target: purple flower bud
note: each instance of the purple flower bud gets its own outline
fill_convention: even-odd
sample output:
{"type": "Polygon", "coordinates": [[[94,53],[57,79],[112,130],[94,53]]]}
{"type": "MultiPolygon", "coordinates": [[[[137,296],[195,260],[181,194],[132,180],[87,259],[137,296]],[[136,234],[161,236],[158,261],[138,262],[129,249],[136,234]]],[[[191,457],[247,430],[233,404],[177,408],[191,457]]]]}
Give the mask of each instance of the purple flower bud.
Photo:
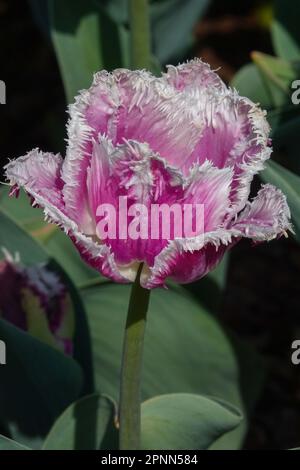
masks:
{"type": "Polygon", "coordinates": [[[35,265],[26,267],[13,260],[11,256],[7,256],[5,260],[0,261],[0,281],[1,285],[0,298],[0,316],[17,327],[28,332],[34,336],[69,355],[72,355],[73,344],[72,340],[74,331],[74,316],[71,299],[65,287],[56,273],[52,272],[43,265],[35,265]]]}

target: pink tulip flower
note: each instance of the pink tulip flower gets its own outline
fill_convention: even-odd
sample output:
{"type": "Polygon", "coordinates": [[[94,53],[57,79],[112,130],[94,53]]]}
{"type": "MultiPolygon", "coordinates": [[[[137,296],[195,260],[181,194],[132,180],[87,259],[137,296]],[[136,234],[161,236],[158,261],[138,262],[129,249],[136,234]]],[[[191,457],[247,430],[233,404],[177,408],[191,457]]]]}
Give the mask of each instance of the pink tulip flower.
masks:
{"type": "MultiPolygon", "coordinates": [[[[235,90],[228,89],[215,72],[198,58],[176,67],[169,66],[166,73],[158,79],[145,71],[116,70],[111,73],[104,71],[95,74],[91,89],[81,91],[69,109],[68,142],[65,160],[61,156],[35,150],[9,163],[6,168],[7,178],[15,188],[23,187],[37,205],[43,208],[47,219],[61,226],[69,235],[86,261],[104,275],[118,282],[134,281],[139,264],[143,262],[141,285],[149,289],[164,285],[168,277],[180,283],[188,283],[203,277],[219,263],[226,251],[243,237],[259,242],[276,238],[290,230],[290,212],[284,194],[270,184],[264,185],[253,200],[249,201],[250,186],[255,174],[262,170],[271,153],[268,124],[263,111],[248,99],[240,96],[235,90]],[[101,237],[97,228],[100,219],[98,207],[106,203],[118,208],[119,197],[126,197],[129,204],[137,203],[149,209],[154,204],[172,205],[199,204],[203,207],[202,232],[191,237],[174,237],[175,216],[172,223],[170,238],[145,236],[135,239],[124,236],[132,219],[117,218],[118,229],[115,236],[101,237]]],[[[147,230],[150,235],[151,223],[147,230]]]]}

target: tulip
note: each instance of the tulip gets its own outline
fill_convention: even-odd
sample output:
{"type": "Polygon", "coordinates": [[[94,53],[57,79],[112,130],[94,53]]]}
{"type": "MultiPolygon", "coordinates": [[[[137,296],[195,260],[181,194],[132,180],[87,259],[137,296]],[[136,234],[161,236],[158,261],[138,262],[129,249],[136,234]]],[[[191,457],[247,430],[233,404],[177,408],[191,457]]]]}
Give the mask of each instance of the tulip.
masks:
{"type": "MultiPolygon", "coordinates": [[[[143,287],[149,289],[165,285],[168,278],[180,283],[188,283],[203,277],[219,263],[225,252],[243,237],[259,242],[279,237],[290,229],[290,213],[284,194],[272,185],[264,185],[253,200],[249,201],[250,186],[255,174],[262,170],[271,153],[268,125],[263,111],[248,99],[239,96],[235,90],[228,89],[206,63],[196,59],[176,67],[170,66],[165,74],[158,79],[145,71],[116,70],[111,73],[104,71],[95,74],[91,88],[81,92],[69,108],[68,143],[65,158],[36,149],[6,165],[6,176],[15,189],[23,187],[37,205],[43,208],[47,219],[57,224],[67,232],[86,261],[105,276],[117,282],[134,282],[139,265],[143,263],[140,281],[143,287]],[[170,217],[170,236],[151,238],[151,223],[142,237],[129,238],[134,218],[119,216],[119,198],[126,198],[129,206],[136,204],[148,210],[154,205],[176,206],[183,209],[186,204],[203,206],[202,230],[194,236],[176,236],[176,217],[170,217]],[[99,208],[109,205],[115,208],[118,227],[113,236],[102,237],[98,229],[102,214],[99,208]]],[[[196,214],[192,210],[190,224],[195,223],[196,214]]]]}

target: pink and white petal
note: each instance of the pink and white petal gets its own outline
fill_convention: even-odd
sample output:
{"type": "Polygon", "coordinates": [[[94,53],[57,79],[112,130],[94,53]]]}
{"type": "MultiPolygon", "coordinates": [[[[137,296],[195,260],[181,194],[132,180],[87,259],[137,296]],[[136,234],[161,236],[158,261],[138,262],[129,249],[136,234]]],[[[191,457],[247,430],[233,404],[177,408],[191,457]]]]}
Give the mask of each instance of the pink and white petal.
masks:
{"type": "Polygon", "coordinates": [[[269,184],[265,184],[260,190],[252,202],[248,202],[244,210],[239,215],[235,221],[231,224],[231,228],[240,232],[242,236],[251,238],[255,241],[260,241],[271,240],[285,234],[292,229],[290,221],[291,216],[285,195],[279,189],[269,184]]]}
{"type": "MultiPolygon", "coordinates": [[[[167,239],[151,239],[151,227],[148,223],[152,203],[159,204],[166,203],[170,205],[183,195],[183,180],[181,174],[173,168],[168,166],[166,162],[153,152],[147,144],[142,144],[135,141],[127,141],[107,154],[107,175],[103,188],[101,184],[101,180],[93,171],[89,172],[88,190],[93,214],[97,225],[101,220],[101,216],[97,216],[97,209],[100,205],[109,203],[114,209],[116,216],[116,233],[105,237],[104,243],[108,244],[115,256],[116,262],[126,270],[131,263],[145,261],[151,264],[155,256],[167,243],[167,239]],[[127,233],[134,218],[131,214],[126,222],[121,223],[122,216],[119,212],[120,204],[126,204],[126,210],[132,208],[134,204],[140,204],[147,212],[147,226],[142,229],[147,231],[145,238],[134,239],[127,233]],[[119,235],[120,230],[124,231],[125,226],[126,232],[123,238],[119,235]]],[[[94,157],[97,158],[97,152],[94,157]]]]}
{"type": "Polygon", "coordinates": [[[272,150],[269,137],[270,128],[266,118],[266,112],[262,110],[256,105],[246,98],[239,98],[239,105],[238,107],[240,115],[247,115],[248,120],[244,121],[245,125],[241,130],[241,139],[237,141],[234,147],[231,151],[226,164],[234,165],[234,177],[232,187],[231,196],[230,196],[236,211],[237,212],[243,208],[250,194],[250,186],[254,176],[264,169],[265,163],[270,157],[272,150]]]}
{"type": "Polygon", "coordinates": [[[215,166],[211,162],[207,161],[200,165],[195,165],[191,168],[190,173],[184,185],[184,193],[181,204],[202,204],[204,209],[203,218],[203,233],[213,231],[221,226],[230,210],[230,193],[233,174],[232,168],[226,168],[220,169],[215,166]]]}
{"type": "Polygon", "coordinates": [[[167,73],[163,74],[165,80],[177,90],[182,91],[189,91],[192,89],[198,88],[203,89],[212,87],[218,89],[222,89],[226,88],[225,84],[215,72],[211,70],[210,65],[205,63],[199,58],[195,58],[195,59],[179,65],[175,67],[172,65],[167,66],[167,73]]]}
{"type": "Polygon", "coordinates": [[[99,133],[108,135],[110,137],[114,136],[116,132],[117,115],[119,104],[119,98],[117,86],[114,77],[106,71],[102,71],[94,75],[93,83],[89,90],[82,90],[75,100],[74,104],[69,106],[69,119],[67,128],[68,132],[68,146],[62,172],[62,179],[66,182],[63,190],[65,203],[68,211],[78,223],[82,223],[82,219],[85,211],[86,189],[85,184],[87,167],[89,166],[91,156],[93,149],[93,140],[97,140],[99,133]]]}
{"type": "Polygon", "coordinates": [[[121,69],[114,72],[119,85],[121,106],[119,110],[117,136],[116,143],[120,144],[125,139],[148,143],[154,152],[157,152],[172,165],[179,166],[185,155],[191,153],[199,137],[201,123],[198,116],[197,106],[197,99],[192,96],[185,96],[178,92],[163,79],[155,77],[144,71],[131,72],[121,69]]]}
{"type": "Polygon", "coordinates": [[[126,276],[126,273],[122,273],[118,266],[115,262],[114,255],[109,247],[105,245],[101,245],[93,240],[93,239],[77,232],[78,233],[70,233],[70,237],[74,243],[84,261],[93,268],[104,276],[116,282],[123,283],[127,283],[132,280],[126,276]]]}
{"type": "Polygon", "coordinates": [[[64,205],[62,197],[62,192],[63,182],[61,178],[61,171],[63,160],[59,154],[55,154],[42,152],[37,149],[34,149],[25,155],[9,162],[5,167],[6,176],[12,186],[23,187],[25,191],[31,194],[32,191],[41,195],[50,203],[62,209],[64,205]]]}
{"type": "Polygon", "coordinates": [[[207,159],[212,161],[217,168],[234,167],[234,174],[230,198],[236,213],[243,208],[250,192],[250,185],[254,175],[264,168],[264,162],[270,157],[271,151],[269,144],[269,127],[263,111],[246,98],[241,98],[236,92],[229,89],[216,94],[208,89],[199,100],[199,112],[202,116],[203,128],[197,144],[191,154],[183,160],[182,171],[186,173],[189,167],[196,162],[201,164],[207,159]]]}
{"type": "Polygon", "coordinates": [[[54,205],[45,194],[38,192],[31,186],[23,185],[24,189],[32,196],[34,203],[43,209],[46,220],[57,225],[68,234],[78,249],[80,254],[86,262],[106,276],[117,282],[128,282],[128,280],[121,275],[114,260],[114,256],[111,252],[109,247],[96,241],[91,237],[81,233],[76,222],[69,217],[66,213],[62,205],[54,205]]]}
{"type": "Polygon", "coordinates": [[[215,268],[222,259],[225,252],[234,244],[238,241],[240,237],[238,232],[234,230],[219,229],[219,230],[202,235],[193,239],[174,240],[169,243],[167,247],[163,249],[155,259],[154,265],[149,271],[149,275],[143,279],[143,287],[150,289],[164,286],[167,279],[169,278],[183,284],[193,282],[203,277],[210,271],[215,268]]]}
{"type": "Polygon", "coordinates": [[[97,209],[100,203],[113,202],[115,198],[114,195],[115,188],[111,187],[110,182],[112,170],[112,155],[115,150],[110,140],[104,136],[99,136],[99,141],[93,141],[93,150],[86,176],[87,198],[87,209],[91,215],[91,219],[95,222],[97,209]]]}

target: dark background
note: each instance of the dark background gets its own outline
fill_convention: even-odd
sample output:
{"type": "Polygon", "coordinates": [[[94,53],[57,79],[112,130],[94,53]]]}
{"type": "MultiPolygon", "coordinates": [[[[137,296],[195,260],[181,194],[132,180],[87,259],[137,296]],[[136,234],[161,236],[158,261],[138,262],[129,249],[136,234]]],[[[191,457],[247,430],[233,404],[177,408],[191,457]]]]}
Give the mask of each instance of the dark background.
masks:
{"type": "MultiPolygon", "coordinates": [[[[245,447],[258,449],[271,448],[286,448],[300,445],[300,368],[291,363],[291,342],[300,337],[299,287],[300,283],[300,248],[291,237],[269,244],[264,244],[253,249],[248,242],[241,242],[231,253],[228,281],[220,313],[221,319],[255,347],[263,356],[266,361],[268,370],[264,390],[253,416],[245,447]]],[[[5,81],[7,88],[7,104],[0,106],[0,158],[2,167],[8,159],[22,155],[34,147],[54,151],[64,151],[66,105],[63,87],[51,42],[39,29],[34,21],[28,2],[18,0],[0,0],[0,60],[1,68],[0,79],[5,81]]],[[[193,53],[211,64],[213,68],[221,67],[219,74],[228,83],[240,67],[250,61],[250,52],[256,50],[273,53],[269,32],[258,12],[259,8],[268,6],[269,2],[214,0],[205,15],[196,27],[194,33],[196,40],[193,53]]]]}

